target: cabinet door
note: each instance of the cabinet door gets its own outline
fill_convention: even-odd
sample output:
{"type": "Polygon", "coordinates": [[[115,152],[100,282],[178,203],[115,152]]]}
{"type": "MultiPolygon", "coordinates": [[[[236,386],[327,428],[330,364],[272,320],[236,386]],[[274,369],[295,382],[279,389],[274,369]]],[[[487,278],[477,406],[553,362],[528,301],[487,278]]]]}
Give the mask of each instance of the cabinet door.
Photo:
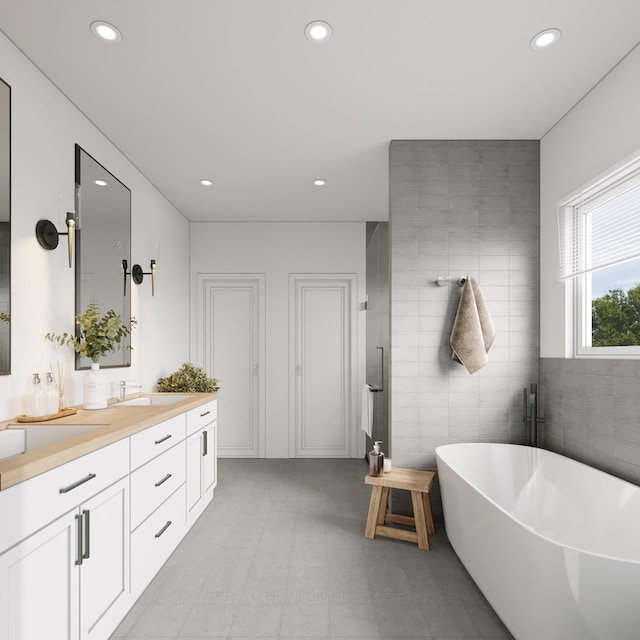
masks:
{"type": "Polygon", "coordinates": [[[129,526],[128,477],[118,482],[81,505],[80,510],[83,527],[82,535],[83,557],[80,569],[80,618],[81,638],[105,638],[112,632],[132,604],[129,586],[129,526]]]}
{"type": "Polygon", "coordinates": [[[190,436],[186,441],[186,480],[187,510],[187,521],[192,522],[199,515],[204,506],[204,497],[202,477],[202,443],[203,445],[202,430],[190,436]]]}
{"type": "MultiPolygon", "coordinates": [[[[212,422],[203,429],[203,485],[205,494],[211,493],[217,484],[217,422],[212,422]]],[[[206,499],[209,499],[209,494],[206,499]]]]}
{"type": "Polygon", "coordinates": [[[76,562],[78,555],[78,522],[73,512],[53,522],[0,556],[0,640],[41,640],[48,638],[59,640],[79,640],[78,612],[79,594],[79,574],[76,562]]]}

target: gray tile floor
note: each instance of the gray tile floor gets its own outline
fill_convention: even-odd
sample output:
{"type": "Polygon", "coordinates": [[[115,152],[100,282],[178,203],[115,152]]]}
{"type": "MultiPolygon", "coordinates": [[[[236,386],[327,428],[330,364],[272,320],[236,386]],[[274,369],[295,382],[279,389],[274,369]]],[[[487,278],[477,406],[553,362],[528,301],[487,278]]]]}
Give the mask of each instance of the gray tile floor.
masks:
{"type": "Polygon", "coordinates": [[[421,551],[413,544],[382,538],[367,541],[363,536],[371,489],[362,482],[368,468],[363,460],[223,460],[219,461],[219,484],[212,502],[111,638],[170,640],[176,639],[261,638],[275,639],[356,638],[507,639],[512,637],[479,592],[448,543],[442,524],[438,525],[430,553],[421,551]]]}

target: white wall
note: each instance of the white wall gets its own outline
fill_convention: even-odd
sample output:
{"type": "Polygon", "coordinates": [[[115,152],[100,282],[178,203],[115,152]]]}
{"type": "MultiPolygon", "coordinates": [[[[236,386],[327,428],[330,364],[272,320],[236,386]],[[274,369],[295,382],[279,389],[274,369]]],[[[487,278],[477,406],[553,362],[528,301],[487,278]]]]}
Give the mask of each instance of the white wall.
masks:
{"type": "MultiPolygon", "coordinates": [[[[266,273],[266,365],[267,375],[266,420],[266,457],[275,458],[288,457],[288,393],[289,373],[288,369],[289,273],[325,273],[348,272],[358,274],[358,300],[363,302],[365,293],[365,254],[366,234],[364,222],[354,223],[191,223],[191,238],[192,317],[195,318],[195,281],[198,273],[266,273]]],[[[364,384],[365,358],[365,312],[358,311],[358,387],[364,384]]],[[[195,332],[192,325],[191,357],[194,362],[198,360],[195,350],[195,332]]],[[[364,437],[360,438],[362,450],[358,455],[364,455],[364,437]]],[[[220,380],[223,393],[225,380],[220,380]]]]}
{"type": "Polygon", "coordinates": [[[0,419],[14,417],[24,411],[23,399],[28,390],[32,372],[44,372],[58,360],[65,360],[68,370],[67,393],[70,404],[82,403],[82,372],[74,371],[72,352],[43,340],[46,331],[73,331],[74,305],[74,274],[66,263],[64,247],[48,253],[38,245],[34,230],[39,218],[50,218],[62,231],[65,212],[74,210],[74,144],[78,143],[132,190],[132,260],[147,267],[146,242],[160,242],[162,252],[158,259],[158,283],[156,296],[152,298],[148,280],[133,290],[132,312],[139,322],[133,338],[132,368],[107,369],[109,380],[137,379],[149,390],[160,375],[165,375],[189,358],[189,301],[189,226],[187,221],[70,101],[0,32],[0,75],[12,89],[12,374],[0,377],[0,419]]]}
{"type": "Polygon", "coordinates": [[[570,338],[564,331],[567,314],[565,306],[564,284],[558,281],[557,202],[640,149],[640,46],[638,46],[550,131],[541,140],[541,342],[541,357],[565,357],[571,350],[570,338]]]}

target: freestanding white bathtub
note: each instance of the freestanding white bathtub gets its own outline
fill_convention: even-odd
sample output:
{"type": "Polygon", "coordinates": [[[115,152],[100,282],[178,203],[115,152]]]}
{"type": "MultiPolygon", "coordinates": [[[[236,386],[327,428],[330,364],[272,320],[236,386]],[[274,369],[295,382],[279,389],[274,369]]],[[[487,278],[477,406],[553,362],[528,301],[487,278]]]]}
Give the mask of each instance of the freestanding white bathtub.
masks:
{"type": "Polygon", "coordinates": [[[506,444],[465,443],[442,446],[436,449],[437,463],[447,535],[457,554],[484,595],[517,640],[632,640],[640,638],[640,487],[557,454],[545,450],[506,444]]]}

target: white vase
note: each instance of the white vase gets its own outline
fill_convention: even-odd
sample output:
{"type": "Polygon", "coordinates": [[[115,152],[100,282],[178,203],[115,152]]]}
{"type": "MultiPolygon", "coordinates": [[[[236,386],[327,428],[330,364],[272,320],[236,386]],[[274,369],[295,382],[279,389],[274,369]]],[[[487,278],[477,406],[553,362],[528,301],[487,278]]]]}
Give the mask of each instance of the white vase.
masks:
{"type": "Polygon", "coordinates": [[[107,381],[107,376],[100,369],[100,363],[91,363],[91,371],[84,376],[83,395],[83,408],[89,410],[94,410],[107,408],[107,401],[108,395],[107,390],[108,386],[107,381]]]}

